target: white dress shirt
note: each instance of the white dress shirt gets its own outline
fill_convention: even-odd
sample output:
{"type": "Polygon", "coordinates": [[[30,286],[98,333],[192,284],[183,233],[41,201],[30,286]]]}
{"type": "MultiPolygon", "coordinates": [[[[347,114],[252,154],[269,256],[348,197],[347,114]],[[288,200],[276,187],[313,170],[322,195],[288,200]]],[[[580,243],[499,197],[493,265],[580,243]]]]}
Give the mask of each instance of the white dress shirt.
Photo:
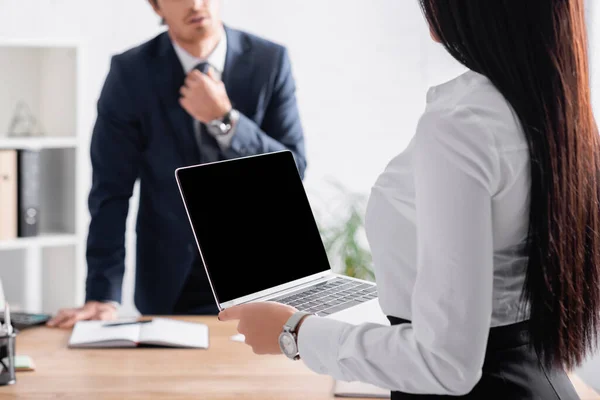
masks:
{"type": "MultiPolygon", "coordinates": [[[[227,36],[224,30],[221,35],[221,39],[211,54],[205,59],[198,58],[190,54],[173,40],[172,41],[174,49],[186,75],[194,69],[200,63],[206,62],[212,67],[215,72],[217,79],[221,79],[225,66],[227,50],[227,36]]],[[[207,127],[207,132],[214,136],[222,150],[229,147],[232,139],[235,133],[235,125],[233,125],[231,130],[225,135],[219,135],[217,134],[207,127]]],[[[200,122],[194,119],[194,129],[199,136],[200,122]]]]}
{"type": "Polygon", "coordinates": [[[427,97],[427,107],[419,122],[416,133],[408,147],[388,164],[372,189],[366,216],[367,235],[372,252],[378,286],[379,301],[384,314],[411,320],[411,324],[392,326],[365,324],[356,326],[330,319],[311,316],[304,321],[299,334],[299,352],[306,365],[317,373],[328,374],[339,380],[368,382],[386,389],[421,394],[462,395],[468,393],[480,379],[490,327],[511,324],[527,318],[527,308],[520,314],[520,296],[524,282],[527,259],[524,249],[528,228],[530,183],[528,147],[518,119],[509,104],[487,78],[471,70],[451,81],[429,90],[427,97]]]}

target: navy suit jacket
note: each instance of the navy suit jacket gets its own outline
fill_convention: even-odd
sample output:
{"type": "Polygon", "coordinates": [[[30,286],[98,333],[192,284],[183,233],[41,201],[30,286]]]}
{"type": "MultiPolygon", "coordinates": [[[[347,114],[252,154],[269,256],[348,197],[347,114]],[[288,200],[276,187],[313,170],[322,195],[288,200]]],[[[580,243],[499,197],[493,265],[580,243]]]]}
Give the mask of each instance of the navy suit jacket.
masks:
{"type": "Polygon", "coordinates": [[[170,314],[193,264],[199,256],[174,176],[174,170],[178,167],[287,149],[292,151],[302,178],[306,167],[304,137],[295,95],[295,84],[287,51],[284,47],[249,34],[226,27],[228,48],[222,78],[233,106],[241,113],[229,150],[222,151],[213,137],[203,131],[202,146],[198,147],[194,134],[192,117],[179,105],[179,90],[185,79],[183,69],[166,32],[143,44],[114,57],[97,105],[97,117],[91,141],[91,158],[93,170],[93,182],[89,197],[90,223],[86,254],[88,269],[86,284],[86,301],[120,301],[125,264],[125,231],[129,202],[136,180],[140,181],[140,199],[136,226],[137,238],[136,254],[135,305],[142,314],[170,314]]]}

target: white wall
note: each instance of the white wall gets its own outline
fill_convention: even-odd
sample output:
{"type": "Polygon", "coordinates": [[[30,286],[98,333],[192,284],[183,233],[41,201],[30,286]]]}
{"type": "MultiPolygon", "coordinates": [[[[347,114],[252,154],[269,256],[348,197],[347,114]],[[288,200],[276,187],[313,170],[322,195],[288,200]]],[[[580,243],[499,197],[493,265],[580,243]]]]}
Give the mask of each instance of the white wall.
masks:
{"type": "Polygon", "coordinates": [[[423,56],[421,43],[426,31],[415,0],[407,2],[391,0],[371,2],[340,0],[319,1],[319,8],[315,10],[314,3],[298,0],[277,1],[273,0],[225,0],[224,18],[227,23],[285,44],[290,50],[298,88],[298,97],[307,138],[308,166],[306,183],[309,188],[316,188],[325,177],[330,176],[357,190],[366,191],[388,160],[405,146],[415,127],[418,115],[424,105],[423,101],[425,77],[421,69],[423,56]]]}
{"type": "MultiPolygon", "coordinates": [[[[331,176],[355,190],[366,192],[389,159],[403,149],[412,135],[419,116],[424,107],[425,89],[429,83],[427,61],[436,46],[431,41],[416,1],[381,0],[367,3],[362,1],[334,0],[320,2],[317,10],[313,3],[300,0],[277,1],[273,0],[225,0],[224,19],[229,24],[285,44],[290,51],[298,87],[298,95],[303,123],[306,131],[309,160],[306,183],[309,190],[322,188],[323,180],[331,176]]],[[[457,71],[452,61],[450,70],[457,71]]],[[[451,77],[447,70],[444,76],[451,77]]]]}

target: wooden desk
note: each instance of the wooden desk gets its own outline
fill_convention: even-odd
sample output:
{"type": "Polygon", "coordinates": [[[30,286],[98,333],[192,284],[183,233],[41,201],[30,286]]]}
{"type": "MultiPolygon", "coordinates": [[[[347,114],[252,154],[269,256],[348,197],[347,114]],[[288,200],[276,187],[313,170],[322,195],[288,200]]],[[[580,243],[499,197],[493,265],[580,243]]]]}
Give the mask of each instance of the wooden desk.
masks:
{"type": "MultiPolygon", "coordinates": [[[[220,322],[213,318],[186,318],[190,320],[205,323],[210,327],[210,350],[140,349],[119,349],[75,350],[66,347],[70,331],[40,328],[23,331],[18,337],[17,353],[32,356],[36,365],[36,371],[17,373],[17,385],[0,388],[0,399],[43,399],[52,398],[85,400],[162,399],[196,399],[219,400],[232,399],[263,400],[332,400],[331,390],[332,382],[331,378],[313,373],[301,362],[292,362],[281,356],[255,356],[246,344],[229,341],[230,336],[236,333],[236,324],[220,322]]],[[[574,381],[583,399],[600,399],[576,377],[574,381]]]]}

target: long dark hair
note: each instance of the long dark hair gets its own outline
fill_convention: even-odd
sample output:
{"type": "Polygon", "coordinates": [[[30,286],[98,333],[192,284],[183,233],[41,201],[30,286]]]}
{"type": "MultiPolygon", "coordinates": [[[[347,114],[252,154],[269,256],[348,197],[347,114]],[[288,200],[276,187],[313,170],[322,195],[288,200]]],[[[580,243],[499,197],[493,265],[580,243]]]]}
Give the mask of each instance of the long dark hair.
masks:
{"type": "Polygon", "coordinates": [[[600,312],[600,152],[598,130],[592,113],[583,0],[420,0],[421,7],[433,32],[451,55],[468,68],[488,77],[511,105],[519,118],[528,142],[531,167],[531,199],[527,253],[529,260],[523,294],[524,304],[528,305],[531,344],[546,365],[570,369],[582,363],[589,351],[595,348],[599,332],[600,312]]]}

